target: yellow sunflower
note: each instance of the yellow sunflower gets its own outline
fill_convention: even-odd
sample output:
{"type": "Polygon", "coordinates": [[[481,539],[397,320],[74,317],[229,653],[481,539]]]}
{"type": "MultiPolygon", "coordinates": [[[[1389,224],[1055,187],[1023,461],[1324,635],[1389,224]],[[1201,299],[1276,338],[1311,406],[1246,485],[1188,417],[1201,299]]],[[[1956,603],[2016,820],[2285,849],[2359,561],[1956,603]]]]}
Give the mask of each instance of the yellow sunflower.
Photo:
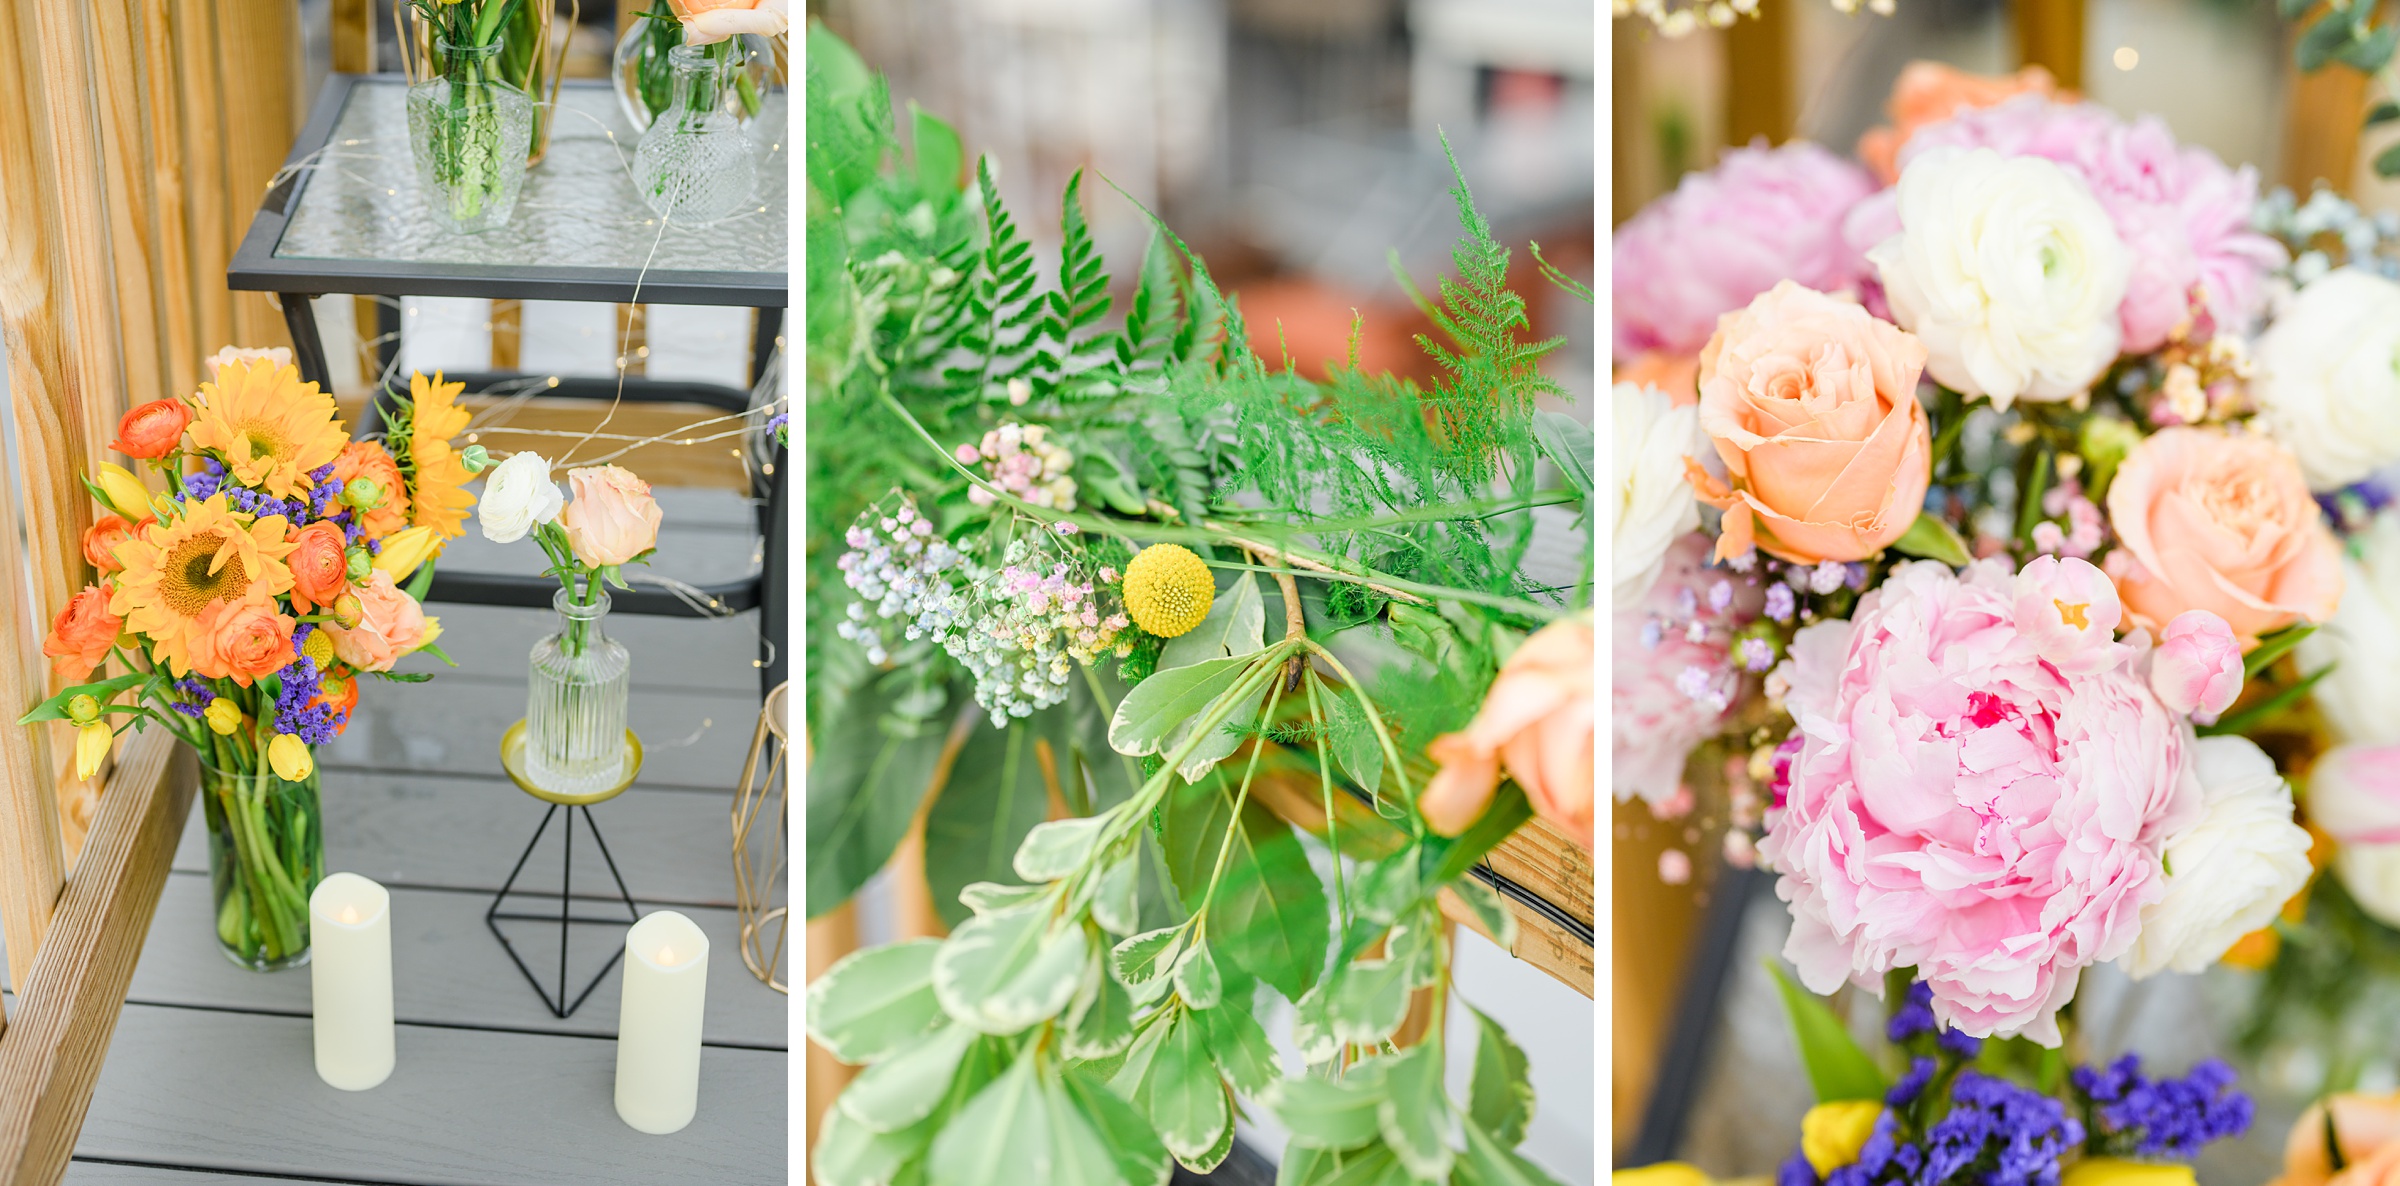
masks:
{"type": "Polygon", "coordinates": [[[188,431],[194,447],[222,457],[234,481],[282,499],[313,486],[309,472],[332,462],[349,440],[332,395],[300,380],[296,368],[267,360],[237,361],[221,366],[215,381],[200,385],[198,413],[188,431]]]}
{"type": "Polygon", "coordinates": [[[264,604],[293,588],[293,577],[284,560],[298,545],[285,539],[288,525],[280,515],[252,521],[230,510],[222,492],[203,501],[187,501],[182,516],[151,523],[143,533],[120,544],[115,555],[123,565],[110,601],[110,612],[124,618],[126,631],[151,639],[154,661],[170,666],[178,678],[190,675],[193,647],[206,627],[207,611],[217,603],[264,604]]]}
{"type": "Polygon", "coordinates": [[[465,429],[472,416],[454,402],[463,391],[463,383],[443,383],[439,374],[430,382],[420,372],[411,378],[411,400],[414,406],[410,446],[414,490],[411,525],[430,527],[440,540],[461,536],[468,509],[473,505],[474,497],[463,489],[472,477],[449,440],[465,429]]]}

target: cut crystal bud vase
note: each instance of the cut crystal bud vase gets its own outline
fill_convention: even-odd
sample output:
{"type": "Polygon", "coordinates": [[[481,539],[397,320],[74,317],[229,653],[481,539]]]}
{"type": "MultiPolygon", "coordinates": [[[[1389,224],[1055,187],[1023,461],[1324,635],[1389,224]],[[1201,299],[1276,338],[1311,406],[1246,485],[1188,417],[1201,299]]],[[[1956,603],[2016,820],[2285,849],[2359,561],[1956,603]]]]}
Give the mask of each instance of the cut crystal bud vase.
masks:
{"type": "MultiPolygon", "coordinates": [[[[615,49],[611,77],[622,113],[636,134],[648,129],[656,115],[670,107],[674,85],[671,55],[682,43],[682,29],[674,19],[635,19],[615,49]]],[[[745,126],[753,126],[763,108],[763,96],[779,79],[774,42],[758,34],[741,34],[728,39],[731,49],[715,51],[735,56],[738,74],[732,79],[732,111],[745,126]]]]}
{"type": "Polygon", "coordinates": [[[406,103],[412,148],[420,182],[435,213],[456,231],[475,232],[506,225],[523,187],[534,126],[534,100],[503,79],[502,42],[481,46],[460,46],[437,40],[433,57],[437,76],[409,88],[406,103]]]}
{"type": "Polygon", "coordinates": [[[272,971],[306,964],[310,949],[309,897],[325,873],[319,776],[314,767],[302,781],[287,781],[277,774],[259,748],[239,739],[212,735],[213,749],[201,752],[201,794],[209,837],[210,863],[217,936],[221,950],[236,964],[256,971],[272,971]]]}
{"type": "Polygon", "coordinates": [[[757,187],[761,147],[742,127],[739,81],[743,76],[738,42],[728,41],[705,47],[679,45],[669,52],[672,75],[671,102],[646,129],[635,151],[634,175],[645,203],[656,213],[684,223],[703,223],[721,219],[748,207],[757,187]]]}
{"type": "Polygon", "coordinates": [[[587,794],[613,789],[622,779],[626,748],[630,658],[625,646],[606,636],[600,627],[611,605],[608,595],[593,584],[581,590],[560,589],[553,604],[561,619],[559,631],[538,641],[531,651],[525,751],[526,773],[542,789],[562,794],[587,794]]]}

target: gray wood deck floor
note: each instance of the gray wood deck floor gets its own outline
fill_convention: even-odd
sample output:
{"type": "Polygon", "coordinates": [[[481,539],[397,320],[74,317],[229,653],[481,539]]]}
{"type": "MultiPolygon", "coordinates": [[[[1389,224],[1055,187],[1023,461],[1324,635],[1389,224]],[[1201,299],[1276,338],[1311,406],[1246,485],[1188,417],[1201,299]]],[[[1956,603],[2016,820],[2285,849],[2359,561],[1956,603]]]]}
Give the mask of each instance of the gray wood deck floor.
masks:
{"type": "MultiPolygon", "coordinates": [[[[525,653],[555,618],[547,612],[436,604],[445,648],[461,665],[425,685],[371,683],[347,735],[321,751],[329,869],[359,872],[391,888],[399,1065],[388,1082],[364,1094],[335,1091],[313,1073],[308,971],[256,975],[227,963],[213,943],[205,831],[196,814],[185,830],[65,1182],[78,1186],[218,1186],[261,1182],[433,1186],[574,1186],[621,1183],[779,1183],[787,1180],[787,999],[748,975],[737,949],[728,813],[757,717],[756,613],[718,622],[612,616],[606,625],[634,654],[633,720],[648,753],[637,787],[592,811],[640,909],[677,908],[708,931],[712,945],[698,1118],[666,1138],[641,1135],[617,1120],[612,1101],[619,979],[613,970],[570,1019],[554,1018],[485,927],[482,914],[547,808],[508,783],[496,760],[500,731],[523,715],[525,653]]],[[[723,568],[747,542],[723,526],[740,504],[694,502],[689,494],[669,509],[668,540],[714,554],[723,568]]],[[[577,927],[568,975],[575,992],[621,942],[621,929],[577,927]]],[[[575,867],[579,913],[600,914],[606,868],[579,826],[575,867]]],[[[556,925],[503,923],[531,965],[556,969],[556,925]]],[[[518,885],[556,890],[556,820],[542,855],[527,865],[518,885]]],[[[502,568],[469,546],[459,567],[502,568]]],[[[541,910],[543,900],[511,898],[511,910],[541,910]]]]}

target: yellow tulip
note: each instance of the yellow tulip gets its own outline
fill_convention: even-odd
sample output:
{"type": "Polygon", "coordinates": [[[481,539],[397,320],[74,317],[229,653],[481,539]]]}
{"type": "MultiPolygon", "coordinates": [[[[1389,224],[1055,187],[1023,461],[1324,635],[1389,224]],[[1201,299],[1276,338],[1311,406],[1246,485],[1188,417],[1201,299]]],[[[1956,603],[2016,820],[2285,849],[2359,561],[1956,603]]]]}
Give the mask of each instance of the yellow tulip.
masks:
{"type": "Polygon", "coordinates": [[[428,560],[439,554],[443,543],[429,526],[418,526],[405,529],[384,540],[372,568],[390,575],[396,585],[403,582],[428,560]]]}
{"type": "Polygon", "coordinates": [[[1871,1135],[1883,1109],[1882,1102],[1869,1100],[1849,1100],[1824,1103],[1811,1108],[1802,1121],[1802,1153],[1821,1178],[1856,1161],[1860,1151],[1871,1135]]]}
{"type": "Polygon", "coordinates": [[[244,715],[230,697],[213,698],[204,711],[204,719],[211,730],[220,735],[231,736],[241,727],[244,715]]]}
{"type": "Polygon", "coordinates": [[[2196,1186],[2196,1175],[2191,1165],[2145,1162],[2114,1158],[2085,1158],[2066,1168],[2061,1179],[2061,1186],[2196,1186]]]}
{"type": "Polygon", "coordinates": [[[111,510],[130,522],[137,523],[150,516],[151,493],[133,473],[112,463],[103,463],[98,468],[95,480],[111,510]]]}
{"type": "Polygon", "coordinates": [[[434,644],[443,631],[439,619],[430,615],[425,618],[425,628],[416,646],[415,650],[421,650],[434,644]]]}
{"type": "Polygon", "coordinates": [[[268,757],[275,772],[283,781],[296,782],[304,780],[313,772],[313,758],[306,743],[294,734],[278,733],[268,746],[268,757]]]}
{"type": "Polygon", "coordinates": [[[79,779],[90,779],[98,771],[109,752],[113,741],[113,733],[106,721],[97,721],[79,727],[75,749],[76,775],[79,779]]]}
{"type": "Polygon", "coordinates": [[[1712,1186],[1711,1180],[1705,1172],[1690,1164],[1681,1162],[1663,1162],[1644,1167],[1612,1171],[1611,1186],[1712,1186]]]}

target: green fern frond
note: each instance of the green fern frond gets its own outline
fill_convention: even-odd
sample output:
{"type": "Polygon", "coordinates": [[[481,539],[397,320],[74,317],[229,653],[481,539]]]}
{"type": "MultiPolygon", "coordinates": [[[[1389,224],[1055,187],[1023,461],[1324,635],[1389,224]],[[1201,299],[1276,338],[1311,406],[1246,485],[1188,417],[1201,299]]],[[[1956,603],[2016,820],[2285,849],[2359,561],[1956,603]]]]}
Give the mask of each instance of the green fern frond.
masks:
{"type": "Polygon", "coordinates": [[[1039,297],[1031,245],[1018,230],[1003,204],[988,156],[978,162],[978,183],[986,221],[986,238],[969,302],[970,327],[957,344],[972,355],[975,363],[952,372],[970,399],[1005,401],[1007,383],[1013,379],[1045,378],[1056,368],[1040,337],[1046,302],[1039,297]]]}
{"type": "Polygon", "coordinates": [[[1136,288],[1127,307],[1124,325],[1115,342],[1116,371],[1124,378],[1154,374],[1176,358],[1175,340],[1189,322],[1184,318],[1178,278],[1171,253],[1163,238],[1154,231],[1146,246],[1136,288]]]}
{"type": "Polygon", "coordinates": [[[1082,170],[1075,171],[1064,191],[1061,203],[1062,250],[1057,289],[1048,294],[1042,336],[1055,353],[1057,375],[1042,393],[1071,398],[1112,395],[1117,389],[1104,374],[1086,378],[1091,372],[1108,367],[1114,356],[1108,334],[1098,327],[1111,308],[1105,263],[1093,241],[1079,199],[1082,170]]]}

